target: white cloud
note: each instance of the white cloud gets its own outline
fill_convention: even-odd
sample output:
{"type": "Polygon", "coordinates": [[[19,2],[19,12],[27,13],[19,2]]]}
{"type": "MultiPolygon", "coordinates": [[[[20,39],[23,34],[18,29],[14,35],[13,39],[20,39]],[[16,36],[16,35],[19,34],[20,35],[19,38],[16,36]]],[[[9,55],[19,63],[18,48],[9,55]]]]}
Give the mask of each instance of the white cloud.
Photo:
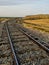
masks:
{"type": "Polygon", "coordinates": [[[15,5],[26,4],[32,3],[36,1],[40,1],[38,0],[0,0],[0,5],[15,5]]]}
{"type": "Polygon", "coordinates": [[[0,5],[11,5],[16,4],[16,0],[0,0],[0,5]]]}
{"type": "Polygon", "coordinates": [[[32,14],[42,14],[42,13],[49,13],[49,0],[0,0],[0,16],[25,16],[25,15],[32,15],[32,14]],[[12,5],[12,6],[7,6],[7,5],[12,5]],[[5,6],[6,5],[6,6],[5,6]]]}

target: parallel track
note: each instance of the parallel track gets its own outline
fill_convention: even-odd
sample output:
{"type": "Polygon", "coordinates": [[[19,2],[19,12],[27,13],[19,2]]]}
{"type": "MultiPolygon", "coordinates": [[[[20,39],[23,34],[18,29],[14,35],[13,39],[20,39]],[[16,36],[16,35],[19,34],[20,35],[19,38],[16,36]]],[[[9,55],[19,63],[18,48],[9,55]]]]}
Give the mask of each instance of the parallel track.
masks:
{"type": "Polygon", "coordinates": [[[5,27],[6,25],[6,29],[8,36],[8,37],[10,44],[14,57],[16,64],[17,65],[19,65],[15,52],[12,41],[10,34],[8,27],[8,24],[6,22],[5,27]]]}
{"type": "Polygon", "coordinates": [[[39,40],[39,38],[33,35],[32,32],[29,32],[31,31],[23,27],[19,24],[17,24],[18,29],[24,33],[26,35],[32,40],[34,41],[44,49],[49,53],[49,44],[44,42],[44,41],[39,40]]]}
{"type": "MultiPolygon", "coordinates": [[[[6,30],[6,32],[5,33],[6,35],[3,36],[6,36],[8,38],[8,42],[7,43],[10,43],[10,46],[12,51],[11,52],[13,54],[13,57],[12,57],[12,54],[11,57],[12,57],[12,62],[14,60],[15,62],[14,64],[10,64],[10,65],[42,65],[43,64],[44,65],[44,63],[46,59],[46,63],[45,64],[47,64],[48,65],[49,64],[49,60],[48,59],[49,59],[49,57],[46,51],[48,51],[49,52],[49,49],[46,47],[42,45],[41,45],[41,43],[36,40],[35,40],[35,38],[31,37],[31,35],[27,31],[29,31],[24,28],[21,27],[19,24],[16,24],[15,22],[7,22],[5,23],[5,26],[4,26],[6,30]],[[42,46],[41,47],[37,45],[38,44],[42,46]],[[36,44],[36,43],[38,43],[36,44]],[[45,48],[43,49],[43,48],[45,48]],[[46,49],[44,50],[44,49],[46,49]],[[45,51],[45,50],[47,50],[45,51]],[[14,58],[13,58],[14,57],[14,58]],[[43,62],[42,62],[43,61],[43,62]]],[[[5,30],[4,30],[5,31],[5,30]]],[[[4,33],[4,32],[3,33],[4,33]]],[[[7,40],[7,39],[6,39],[7,40]]]]}
{"type": "Polygon", "coordinates": [[[13,58],[12,55],[13,57],[12,52],[10,46],[10,44],[8,38],[6,29],[5,24],[2,29],[2,33],[0,39],[0,65],[13,65],[13,58]]]}

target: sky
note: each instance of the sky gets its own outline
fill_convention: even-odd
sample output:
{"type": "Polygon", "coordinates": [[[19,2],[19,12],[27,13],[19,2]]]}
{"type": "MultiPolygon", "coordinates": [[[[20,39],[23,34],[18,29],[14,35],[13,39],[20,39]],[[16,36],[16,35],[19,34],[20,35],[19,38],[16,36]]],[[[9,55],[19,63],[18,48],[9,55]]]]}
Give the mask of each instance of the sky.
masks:
{"type": "Polygon", "coordinates": [[[49,14],[49,0],[0,0],[0,17],[20,17],[28,15],[43,14],[49,14]]]}

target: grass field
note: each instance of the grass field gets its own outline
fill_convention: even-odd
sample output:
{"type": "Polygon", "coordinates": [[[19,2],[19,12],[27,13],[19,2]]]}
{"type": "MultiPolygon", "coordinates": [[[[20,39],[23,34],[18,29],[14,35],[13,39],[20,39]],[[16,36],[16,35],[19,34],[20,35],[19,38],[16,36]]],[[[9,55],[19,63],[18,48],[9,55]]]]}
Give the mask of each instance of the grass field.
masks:
{"type": "Polygon", "coordinates": [[[49,19],[39,19],[37,20],[24,20],[23,25],[23,26],[29,28],[30,29],[34,29],[44,32],[48,32],[49,34],[49,19]]]}

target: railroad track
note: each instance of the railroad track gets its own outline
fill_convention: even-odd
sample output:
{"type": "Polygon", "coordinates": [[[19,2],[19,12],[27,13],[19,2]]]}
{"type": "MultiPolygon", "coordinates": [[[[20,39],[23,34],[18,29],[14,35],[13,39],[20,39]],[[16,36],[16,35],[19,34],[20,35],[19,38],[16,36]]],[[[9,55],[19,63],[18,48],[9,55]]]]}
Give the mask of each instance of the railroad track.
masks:
{"type": "Polygon", "coordinates": [[[6,28],[4,24],[2,31],[2,33],[0,39],[0,65],[13,65],[13,61],[11,47],[10,49],[10,44],[8,40],[8,35],[7,37],[6,28]]]}
{"type": "Polygon", "coordinates": [[[26,31],[23,31],[26,30],[23,28],[24,29],[20,28],[20,25],[17,25],[14,21],[13,22],[10,22],[8,21],[8,22],[6,22],[4,28],[3,28],[3,32],[2,32],[2,39],[1,41],[0,44],[2,48],[1,49],[2,49],[1,51],[2,51],[3,54],[0,55],[1,56],[1,60],[2,62],[0,63],[2,65],[3,63],[4,65],[48,65],[49,64],[49,57],[46,51],[42,49],[42,47],[39,46],[36,44],[37,42],[33,41],[30,36],[29,36],[26,31]],[[6,56],[6,60],[4,60],[6,56]],[[5,51],[6,53],[4,54],[5,51]],[[3,50],[4,49],[4,51],[3,50]],[[2,58],[4,58],[2,59],[2,58]],[[3,46],[3,47],[2,46],[3,46]],[[2,48],[3,48],[3,49],[2,48]],[[4,48],[5,48],[5,49],[4,48]],[[7,52],[6,51],[7,51],[7,52]],[[10,60],[9,60],[10,59],[10,60]],[[3,61],[2,60],[3,60],[3,61]],[[4,62],[3,62],[4,61],[4,62]]]}
{"type": "Polygon", "coordinates": [[[45,50],[49,53],[49,43],[47,43],[45,42],[40,40],[40,38],[32,34],[32,30],[31,33],[29,29],[28,31],[28,29],[23,27],[19,24],[16,24],[18,29],[21,31],[30,38],[30,39],[34,41],[39,45],[45,50]]]}

